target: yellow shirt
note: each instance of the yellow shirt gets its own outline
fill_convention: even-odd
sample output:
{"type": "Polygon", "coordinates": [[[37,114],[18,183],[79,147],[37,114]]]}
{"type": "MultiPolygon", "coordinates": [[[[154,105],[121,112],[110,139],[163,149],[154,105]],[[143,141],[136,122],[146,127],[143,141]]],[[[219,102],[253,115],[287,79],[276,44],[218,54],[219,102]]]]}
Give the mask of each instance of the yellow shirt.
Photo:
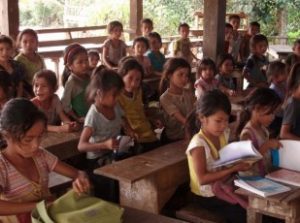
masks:
{"type": "Polygon", "coordinates": [[[153,142],[157,140],[153,130],[149,121],[146,117],[144,110],[142,99],[142,93],[141,89],[137,91],[139,92],[135,92],[132,98],[129,97],[124,94],[124,92],[121,93],[118,99],[118,101],[124,112],[129,124],[134,131],[138,136],[138,142],[143,143],[153,142]]]}

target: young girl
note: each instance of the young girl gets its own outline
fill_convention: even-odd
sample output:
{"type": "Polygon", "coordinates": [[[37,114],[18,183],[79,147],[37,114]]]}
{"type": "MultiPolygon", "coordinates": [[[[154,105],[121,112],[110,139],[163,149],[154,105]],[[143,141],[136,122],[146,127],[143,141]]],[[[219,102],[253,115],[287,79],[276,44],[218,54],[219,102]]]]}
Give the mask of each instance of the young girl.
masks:
{"type": "Polygon", "coordinates": [[[146,56],[144,56],[147,51],[148,51],[149,47],[149,42],[147,38],[143,37],[138,37],[134,39],[133,43],[134,55],[137,61],[141,64],[145,71],[145,78],[149,77],[152,74],[153,70],[152,68],[150,59],[146,56]]]}
{"type": "Polygon", "coordinates": [[[237,129],[237,133],[240,133],[240,140],[251,140],[253,144],[259,152],[263,155],[264,159],[260,162],[256,163],[250,171],[246,173],[241,173],[244,175],[259,175],[263,176],[270,171],[271,164],[271,160],[270,149],[279,149],[281,145],[279,141],[275,139],[269,139],[269,132],[267,128],[273,121],[275,112],[281,103],[280,99],[276,92],[271,89],[267,88],[258,88],[249,95],[245,102],[244,110],[242,112],[240,116],[240,121],[237,129]]]}
{"type": "Polygon", "coordinates": [[[88,53],[89,69],[90,74],[92,74],[93,71],[97,66],[100,60],[99,52],[96,50],[89,50],[88,53]]]}
{"type": "Polygon", "coordinates": [[[76,122],[71,122],[64,112],[59,97],[54,93],[57,89],[57,81],[56,76],[54,72],[50,70],[41,70],[34,75],[33,82],[33,90],[36,96],[36,97],[30,100],[47,115],[47,130],[54,132],[69,132],[77,130],[78,126],[76,122]]]}
{"type": "MultiPolygon", "coordinates": [[[[214,90],[205,92],[201,99],[197,101],[196,110],[196,120],[201,126],[200,131],[193,136],[186,151],[188,162],[190,177],[190,187],[196,202],[204,208],[214,212],[216,212],[224,216],[226,222],[246,222],[246,218],[245,211],[239,206],[228,203],[216,197],[215,188],[217,183],[231,177],[236,172],[246,170],[250,168],[249,164],[244,163],[240,163],[228,168],[213,168],[214,161],[220,158],[219,150],[227,144],[229,135],[228,126],[228,122],[231,111],[231,107],[230,102],[226,95],[218,90],[214,90]]],[[[237,197],[232,191],[227,193],[228,196],[231,195],[231,200],[237,197]]]]}
{"type": "Polygon", "coordinates": [[[120,59],[126,56],[126,46],[125,42],[120,39],[123,31],[123,24],[118,21],[113,21],[108,24],[107,29],[109,34],[109,38],[104,42],[103,49],[103,59],[104,65],[105,65],[109,68],[117,68],[120,59]]]}
{"type": "Polygon", "coordinates": [[[195,94],[198,100],[201,96],[202,96],[204,92],[218,88],[218,82],[216,78],[215,80],[216,70],[216,66],[214,62],[209,58],[203,58],[203,59],[198,66],[197,73],[197,79],[194,85],[195,89],[195,94]]]}
{"type": "Polygon", "coordinates": [[[291,70],[290,74],[289,75],[287,87],[288,91],[288,98],[285,106],[284,109],[283,119],[281,128],[280,133],[280,137],[284,139],[287,139],[300,140],[300,118],[299,114],[300,108],[300,63],[296,63],[291,70]]]}
{"type": "Polygon", "coordinates": [[[245,66],[243,70],[243,74],[249,83],[249,84],[248,88],[255,87],[268,87],[267,79],[266,74],[267,65],[269,64],[267,57],[264,54],[266,53],[268,46],[268,42],[267,37],[261,34],[257,34],[250,39],[250,46],[251,54],[249,58],[248,58],[245,66]]]}
{"type": "Polygon", "coordinates": [[[88,59],[87,52],[85,48],[78,44],[73,44],[68,46],[65,52],[64,59],[64,63],[66,67],[64,71],[63,78],[63,83],[65,83],[63,95],[61,99],[64,111],[74,120],[78,122],[83,122],[85,116],[88,110],[89,106],[85,98],[85,90],[88,84],[90,79],[88,73],[88,59]]]}
{"type": "Polygon", "coordinates": [[[24,68],[21,63],[18,62],[14,60],[12,60],[13,50],[13,40],[9,37],[4,35],[0,35],[0,69],[1,71],[5,71],[10,74],[9,75],[11,80],[12,86],[12,96],[15,97],[20,97],[24,96],[23,93],[23,82],[25,77],[24,75],[25,73],[24,68]]]}
{"type": "Polygon", "coordinates": [[[25,71],[25,78],[26,84],[25,82],[24,87],[29,94],[30,92],[32,97],[33,97],[32,93],[32,88],[31,84],[33,79],[34,74],[40,70],[45,68],[45,66],[44,59],[37,53],[38,43],[38,36],[36,32],[34,30],[30,29],[25,29],[18,34],[17,39],[17,45],[20,50],[20,53],[14,58],[17,62],[18,61],[24,65],[25,71]]]}
{"type": "Polygon", "coordinates": [[[142,148],[140,152],[144,152],[155,148],[159,146],[159,143],[152,128],[150,123],[145,114],[144,107],[142,99],[142,91],[141,86],[142,80],[144,73],[143,67],[134,59],[128,59],[123,61],[120,65],[118,72],[123,79],[125,85],[119,96],[118,101],[120,105],[124,111],[126,119],[133,130],[137,137],[137,141],[141,146],[142,148]]]}
{"type": "Polygon", "coordinates": [[[216,77],[219,83],[219,89],[224,93],[229,96],[235,96],[237,93],[236,79],[231,76],[234,66],[234,62],[233,57],[229,54],[220,54],[217,60],[217,65],[219,72],[219,73],[216,77]]]}
{"type": "Polygon", "coordinates": [[[35,106],[28,99],[11,99],[7,104],[2,111],[0,120],[1,132],[6,139],[7,145],[5,149],[0,152],[0,222],[30,222],[30,213],[36,206],[39,201],[51,199],[48,187],[49,173],[53,171],[74,179],[73,185],[73,189],[80,193],[88,191],[90,186],[89,181],[84,172],[79,171],[65,164],[52,154],[40,148],[40,143],[46,128],[47,120],[46,116],[35,106]]]}
{"type": "Polygon", "coordinates": [[[150,51],[147,52],[147,57],[150,59],[151,65],[155,74],[160,75],[162,75],[161,74],[163,70],[163,66],[166,60],[164,54],[163,55],[160,51],[161,46],[162,48],[162,42],[161,37],[158,33],[154,32],[152,32],[148,34],[148,37],[150,45],[150,51]]]}
{"type": "Polygon", "coordinates": [[[184,132],[184,126],[186,122],[186,118],[193,108],[195,100],[193,93],[190,89],[185,88],[191,80],[191,68],[189,64],[185,59],[181,58],[170,58],[165,65],[163,74],[160,85],[160,92],[164,93],[160,97],[160,103],[164,113],[165,125],[165,131],[166,141],[173,141],[183,139],[185,135],[184,132]]]}

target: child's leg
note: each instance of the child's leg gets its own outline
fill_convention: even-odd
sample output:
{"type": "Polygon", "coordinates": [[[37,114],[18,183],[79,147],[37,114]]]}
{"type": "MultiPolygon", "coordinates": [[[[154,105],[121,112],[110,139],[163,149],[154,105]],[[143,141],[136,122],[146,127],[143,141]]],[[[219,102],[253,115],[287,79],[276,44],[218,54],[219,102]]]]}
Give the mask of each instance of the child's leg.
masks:
{"type": "Polygon", "coordinates": [[[217,181],[213,183],[212,188],[213,191],[217,198],[221,199],[231,204],[237,204],[237,201],[230,196],[226,190],[224,190],[223,184],[225,183],[221,181],[217,181]]]}

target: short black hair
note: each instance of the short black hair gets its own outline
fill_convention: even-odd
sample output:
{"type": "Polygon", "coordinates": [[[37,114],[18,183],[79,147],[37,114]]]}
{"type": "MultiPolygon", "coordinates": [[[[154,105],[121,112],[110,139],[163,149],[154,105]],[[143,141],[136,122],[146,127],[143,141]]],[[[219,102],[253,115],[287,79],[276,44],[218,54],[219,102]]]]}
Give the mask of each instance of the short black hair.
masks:
{"type": "Polygon", "coordinates": [[[183,22],[185,23],[180,23],[178,27],[178,33],[182,27],[185,27],[189,29],[190,27],[187,23],[183,22]]]}
{"type": "Polygon", "coordinates": [[[133,42],[133,48],[134,48],[137,42],[143,42],[148,50],[149,48],[149,43],[148,39],[142,36],[138,37],[136,37],[133,42]]]}
{"type": "Polygon", "coordinates": [[[144,76],[144,69],[140,63],[134,58],[129,58],[125,60],[123,60],[120,64],[119,62],[119,67],[118,71],[119,75],[123,78],[130,70],[138,70],[141,74],[141,78],[145,77],[144,76]]]}
{"type": "Polygon", "coordinates": [[[154,38],[158,39],[159,42],[162,43],[162,40],[160,34],[156,32],[151,32],[148,34],[148,38],[154,38]]]}
{"type": "Polygon", "coordinates": [[[153,26],[153,21],[149,18],[145,18],[141,20],[141,24],[148,24],[152,26],[153,26]]]}
{"type": "Polygon", "coordinates": [[[249,26],[255,26],[259,28],[260,28],[260,24],[256,21],[251,21],[253,22],[250,22],[249,26]]]}

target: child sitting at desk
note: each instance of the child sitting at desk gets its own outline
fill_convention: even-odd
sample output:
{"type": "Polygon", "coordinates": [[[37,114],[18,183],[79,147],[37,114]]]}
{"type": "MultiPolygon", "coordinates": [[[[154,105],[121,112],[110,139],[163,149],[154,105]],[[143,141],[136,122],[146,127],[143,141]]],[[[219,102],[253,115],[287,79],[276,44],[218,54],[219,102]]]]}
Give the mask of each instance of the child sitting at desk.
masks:
{"type": "Polygon", "coordinates": [[[70,166],[62,162],[56,157],[47,151],[40,148],[41,139],[46,129],[47,119],[44,113],[39,110],[33,103],[26,99],[20,98],[10,100],[4,107],[2,111],[0,120],[1,132],[6,139],[7,145],[4,150],[0,151],[0,222],[30,222],[30,213],[36,206],[36,204],[42,200],[46,200],[47,205],[51,202],[52,198],[48,188],[49,172],[53,171],[73,179],[73,189],[80,193],[87,192],[90,187],[89,181],[85,173],[77,170],[70,166]]]}
{"type": "Polygon", "coordinates": [[[293,53],[288,56],[286,60],[286,63],[288,67],[287,68],[288,72],[292,69],[293,65],[299,62],[300,62],[300,39],[298,39],[294,42],[293,47],[293,53]]]}

